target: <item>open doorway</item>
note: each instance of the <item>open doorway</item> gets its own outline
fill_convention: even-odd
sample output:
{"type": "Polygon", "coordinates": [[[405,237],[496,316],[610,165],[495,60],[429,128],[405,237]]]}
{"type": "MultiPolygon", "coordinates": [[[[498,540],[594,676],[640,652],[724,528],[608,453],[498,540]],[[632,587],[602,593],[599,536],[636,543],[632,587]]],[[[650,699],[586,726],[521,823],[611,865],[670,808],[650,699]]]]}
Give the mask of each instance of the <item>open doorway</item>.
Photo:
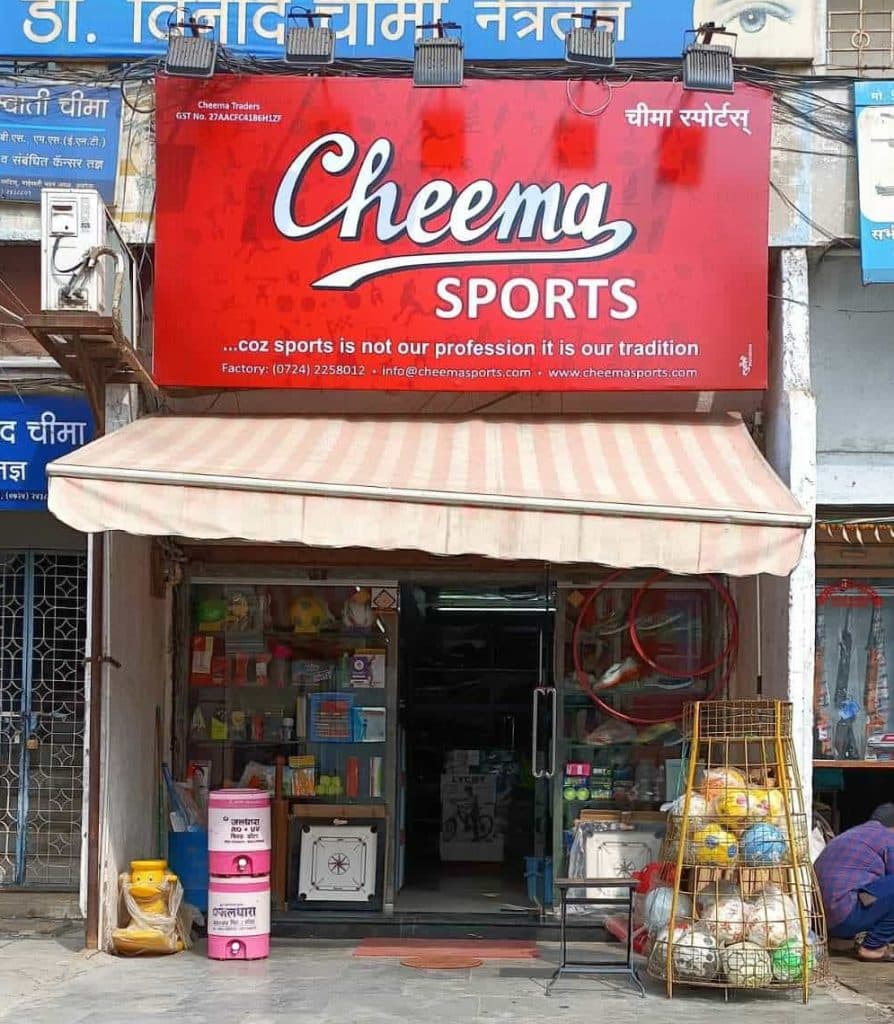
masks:
{"type": "Polygon", "coordinates": [[[544,702],[538,702],[535,721],[535,691],[548,675],[551,659],[553,618],[547,591],[537,584],[504,586],[441,584],[404,586],[401,597],[400,664],[401,741],[403,749],[403,847],[397,879],[402,883],[395,905],[398,912],[445,915],[537,915],[538,900],[530,897],[526,874],[532,857],[543,857],[550,832],[549,779],[535,777],[544,767],[540,754],[532,772],[532,754],[545,744],[544,702]]]}

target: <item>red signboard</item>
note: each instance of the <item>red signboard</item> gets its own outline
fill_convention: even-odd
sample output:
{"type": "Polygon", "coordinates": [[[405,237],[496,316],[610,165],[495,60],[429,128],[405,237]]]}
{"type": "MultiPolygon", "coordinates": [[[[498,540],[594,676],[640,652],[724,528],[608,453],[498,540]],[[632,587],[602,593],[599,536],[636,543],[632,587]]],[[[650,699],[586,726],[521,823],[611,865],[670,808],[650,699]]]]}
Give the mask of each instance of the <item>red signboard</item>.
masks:
{"type": "Polygon", "coordinates": [[[633,83],[609,90],[601,83],[469,80],[462,89],[414,89],[410,80],[221,76],[204,82],[159,77],[157,121],[157,267],[155,376],[169,386],[526,391],[759,389],[766,386],[768,169],[771,101],[768,93],[740,84],[732,96],[686,92],[673,83],[633,83]]]}

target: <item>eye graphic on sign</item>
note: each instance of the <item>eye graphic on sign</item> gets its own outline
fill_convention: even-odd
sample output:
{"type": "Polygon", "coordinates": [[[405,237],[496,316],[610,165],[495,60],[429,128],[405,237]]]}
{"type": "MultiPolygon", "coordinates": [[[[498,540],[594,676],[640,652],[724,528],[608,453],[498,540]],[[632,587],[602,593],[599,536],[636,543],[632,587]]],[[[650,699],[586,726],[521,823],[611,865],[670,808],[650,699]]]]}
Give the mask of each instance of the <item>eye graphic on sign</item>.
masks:
{"type": "Polygon", "coordinates": [[[722,24],[730,31],[739,34],[737,55],[741,57],[771,56],[785,49],[788,40],[794,40],[810,30],[810,0],[695,0],[693,7],[693,24],[698,25],[710,21],[722,24]]]}

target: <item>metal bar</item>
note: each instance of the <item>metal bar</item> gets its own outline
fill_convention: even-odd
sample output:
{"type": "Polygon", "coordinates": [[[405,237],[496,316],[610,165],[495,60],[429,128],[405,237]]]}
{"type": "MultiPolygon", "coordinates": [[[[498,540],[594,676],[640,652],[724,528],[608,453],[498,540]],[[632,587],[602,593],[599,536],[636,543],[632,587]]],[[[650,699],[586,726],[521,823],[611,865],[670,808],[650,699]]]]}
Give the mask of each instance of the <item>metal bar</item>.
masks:
{"type": "Polygon", "coordinates": [[[30,706],[31,702],[33,667],[34,570],[34,552],[26,552],[24,556],[21,677],[19,745],[19,780],[16,843],[15,883],[19,887],[25,884],[26,876],[27,835],[30,799],[30,754],[27,743],[31,725],[30,706]]]}
{"type": "MultiPolygon", "coordinates": [[[[102,690],[104,631],[104,582],[105,560],[104,553],[105,535],[95,533],[91,538],[91,621],[89,709],[88,825],[86,925],[85,944],[87,949],[99,949],[100,887],[100,795],[101,783],[100,760],[102,720],[102,690]]],[[[102,429],[97,422],[97,433],[102,429]]]]}
{"type": "Polygon", "coordinates": [[[160,485],[305,496],[368,499],[459,507],[477,507],[526,511],[569,512],[627,518],[669,520],[808,529],[813,525],[813,517],[806,514],[763,512],[745,510],[697,508],[647,504],[628,504],[577,499],[557,499],[388,487],[370,485],[327,483],[186,472],[80,465],[60,460],[47,466],[48,477],[57,478],[160,485]]]}

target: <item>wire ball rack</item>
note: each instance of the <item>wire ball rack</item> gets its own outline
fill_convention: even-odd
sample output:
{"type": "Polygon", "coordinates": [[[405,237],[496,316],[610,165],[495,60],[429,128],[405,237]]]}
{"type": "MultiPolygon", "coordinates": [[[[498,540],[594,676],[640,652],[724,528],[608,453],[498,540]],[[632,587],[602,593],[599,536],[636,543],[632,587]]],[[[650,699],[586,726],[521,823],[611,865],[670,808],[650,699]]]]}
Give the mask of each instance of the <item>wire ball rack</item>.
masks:
{"type": "Polygon", "coordinates": [[[792,706],[778,701],[701,701],[687,706],[683,724],[685,742],[681,792],[671,806],[661,855],[664,883],[646,896],[645,916],[651,939],[647,973],[665,982],[667,995],[672,997],[675,984],[733,990],[800,990],[806,1004],[812,985],[826,978],[829,964],[825,922],[810,856],[809,825],[792,740],[792,706]]]}

